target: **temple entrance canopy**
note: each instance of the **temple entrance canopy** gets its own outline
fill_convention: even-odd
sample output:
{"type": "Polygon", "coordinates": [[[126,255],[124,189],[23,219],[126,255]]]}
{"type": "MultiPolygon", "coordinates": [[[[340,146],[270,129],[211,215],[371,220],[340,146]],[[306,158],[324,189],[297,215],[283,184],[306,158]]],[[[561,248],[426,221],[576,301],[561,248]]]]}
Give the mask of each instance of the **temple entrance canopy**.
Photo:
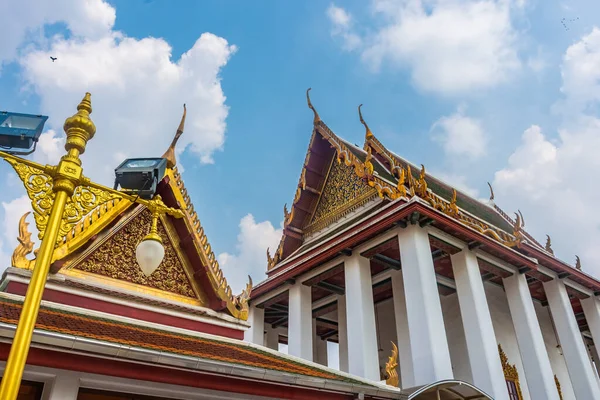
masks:
{"type": "Polygon", "coordinates": [[[490,396],[472,385],[465,382],[454,380],[447,380],[428,385],[414,388],[410,388],[403,391],[400,399],[405,400],[468,400],[494,400],[490,396]]]}

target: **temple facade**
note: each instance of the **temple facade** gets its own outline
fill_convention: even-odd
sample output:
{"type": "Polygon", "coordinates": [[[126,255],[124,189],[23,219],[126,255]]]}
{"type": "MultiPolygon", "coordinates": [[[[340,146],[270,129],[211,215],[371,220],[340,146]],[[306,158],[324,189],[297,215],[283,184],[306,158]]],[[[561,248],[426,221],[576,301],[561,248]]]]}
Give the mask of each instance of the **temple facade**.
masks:
{"type": "MultiPolygon", "coordinates": [[[[163,157],[167,159],[167,169],[156,190],[166,206],[182,210],[183,218],[162,215],[156,228],[165,249],[165,256],[157,270],[147,277],[136,263],[136,246],[147,233],[152,221],[152,214],[145,206],[122,199],[108,199],[101,190],[82,187],[76,189],[61,223],[61,232],[53,254],[51,266],[18,398],[22,400],[69,400],[254,399],[396,399],[400,394],[399,389],[380,382],[332,369],[316,363],[243,341],[244,333],[250,328],[248,317],[251,281],[240,295],[233,294],[211,248],[176,166],[174,147],[183,130],[183,118],[174,141],[163,157]]],[[[4,369],[37,252],[31,239],[27,212],[21,219],[18,233],[19,245],[14,251],[11,266],[4,272],[0,286],[0,369],[4,369]]],[[[48,188],[52,186],[52,178],[32,167],[12,163],[23,182],[45,183],[26,186],[33,208],[33,219],[41,234],[47,226],[43,211],[48,209],[48,188]]]]}
{"type": "Polygon", "coordinates": [[[413,397],[425,388],[438,386],[438,398],[492,398],[498,400],[545,400],[600,399],[597,343],[600,339],[600,281],[582,271],[578,258],[574,267],[554,256],[549,236],[543,246],[526,232],[524,216],[518,211],[512,218],[495,204],[492,187],[489,201],[483,202],[465,195],[383,146],[359,115],[367,133],[362,148],[338,137],[321,119],[306,95],[314,116],[313,131],[292,205],[284,208],[284,232],[278,247],[267,251],[267,278],[254,287],[249,300],[249,329],[244,333],[247,341],[275,350],[286,343],[289,355],[328,366],[333,355],[339,362],[339,370],[357,377],[398,387],[413,397]],[[460,387],[474,386],[480,394],[460,397],[460,387]]]}

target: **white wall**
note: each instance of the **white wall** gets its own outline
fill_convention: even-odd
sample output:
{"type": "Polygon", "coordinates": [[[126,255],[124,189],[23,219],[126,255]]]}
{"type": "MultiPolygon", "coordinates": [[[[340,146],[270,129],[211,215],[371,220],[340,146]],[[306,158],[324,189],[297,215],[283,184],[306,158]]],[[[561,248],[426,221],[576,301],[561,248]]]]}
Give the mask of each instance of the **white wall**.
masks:
{"type": "MultiPolygon", "coordinates": [[[[378,323],[377,331],[379,340],[378,346],[379,353],[379,365],[385,372],[385,366],[392,351],[392,347],[391,343],[392,341],[397,345],[398,340],[397,340],[395,320],[393,299],[391,298],[376,305],[376,319],[378,323]]],[[[400,375],[399,367],[398,369],[399,375],[400,375]]]]}
{"type": "Polygon", "coordinates": [[[440,296],[444,320],[454,376],[455,379],[461,380],[472,383],[473,379],[469,362],[464,331],[457,294],[456,293],[448,296],[440,296]]]}
{"type": "Polygon", "coordinates": [[[524,370],[511,316],[506,295],[503,288],[486,282],[485,287],[487,300],[491,315],[497,342],[501,345],[508,358],[509,363],[515,365],[519,374],[519,380],[524,400],[529,400],[530,398],[524,370]]]}
{"type": "Polygon", "coordinates": [[[554,374],[556,375],[560,383],[563,396],[563,400],[576,400],[570,380],[570,379],[564,358],[557,347],[558,343],[557,338],[552,323],[549,307],[544,307],[538,302],[534,302],[534,304],[544,340],[554,374]]]}

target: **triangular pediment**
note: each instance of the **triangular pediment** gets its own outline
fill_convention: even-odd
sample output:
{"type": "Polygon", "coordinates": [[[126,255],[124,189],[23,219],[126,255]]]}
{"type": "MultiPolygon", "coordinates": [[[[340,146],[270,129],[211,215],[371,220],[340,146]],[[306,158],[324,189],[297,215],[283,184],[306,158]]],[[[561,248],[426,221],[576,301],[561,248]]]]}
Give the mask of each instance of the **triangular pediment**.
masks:
{"type": "Polygon", "coordinates": [[[309,224],[304,229],[305,233],[309,233],[320,230],[333,223],[354,210],[377,196],[377,192],[356,174],[353,166],[349,166],[334,157],[332,161],[315,210],[309,224]]]}
{"type": "Polygon", "coordinates": [[[135,253],[137,245],[147,233],[152,219],[151,212],[144,207],[139,206],[134,208],[118,223],[79,255],[67,261],[61,270],[61,273],[91,280],[101,280],[105,285],[112,286],[122,289],[150,294],[156,296],[203,306],[207,304],[206,295],[201,288],[193,278],[193,270],[184,252],[179,249],[176,244],[179,240],[177,233],[166,217],[160,217],[158,224],[158,233],[162,239],[165,252],[164,259],[156,271],[148,277],[143,274],[137,263],[135,253]]]}

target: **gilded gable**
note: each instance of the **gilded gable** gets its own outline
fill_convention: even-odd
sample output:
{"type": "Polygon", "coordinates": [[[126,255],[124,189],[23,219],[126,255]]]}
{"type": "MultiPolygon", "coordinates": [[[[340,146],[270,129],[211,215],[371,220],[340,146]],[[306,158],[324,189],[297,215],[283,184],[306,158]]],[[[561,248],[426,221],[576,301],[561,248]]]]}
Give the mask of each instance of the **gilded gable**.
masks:
{"type": "Polygon", "coordinates": [[[339,162],[334,158],[331,166],[314,214],[309,225],[305,230],[308,233],[314,232],[324,228],[368,201],[377,196],[376,190],[371,187],[359,178],[352,167],[339,162]]]}
{"type": "Polygon", "coordinates": [[[190,269],[187,265],[187,260],[182,252],[177,250],[173,242],[174,233],[170,233],[171,227],[162,217],[159,221],[158,232],[162,239],[165,251],[165,256],[160,266],[151,276],[147,277],[142,273],[137,263],[135,253],[137,245],[147,233],[152,218],[149,209],[144,209],[127,222],[111,235],[107,236],[99,245],[94,246],[73,262],[67,269],[66,273],[81,271],[130,283],[130,289],[136,285],[155,289],[202,302],[200,289],[192,283],[190,269]]]}

